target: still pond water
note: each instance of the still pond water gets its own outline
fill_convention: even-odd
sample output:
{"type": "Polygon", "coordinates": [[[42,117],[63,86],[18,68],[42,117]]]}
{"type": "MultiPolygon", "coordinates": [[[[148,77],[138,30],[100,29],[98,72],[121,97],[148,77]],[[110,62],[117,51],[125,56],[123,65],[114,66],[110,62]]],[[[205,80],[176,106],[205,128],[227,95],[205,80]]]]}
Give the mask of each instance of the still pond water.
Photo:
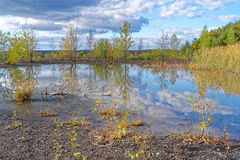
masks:
{"type": "Polygon", "coordinates": [[[84,64],[70,65],[61,65],[49,65],[13,68],[4,68],[0,69],[0,112],[4,112],[16,110],[32,120],[41,120],[38,113],[42,110],[50,108],[61,113],[63,115],[80,109],[82,105],[89,105],[97,99],[102,99],[107,102],[115,99],[121,101],[127,101],[129,109],[138,108],[141,112],[142,116],[148,123],[152,131],[167,134],[173,132],[198,132],[201,125],[201,114],[192,107],[189,100],[192,95],[196,98],[200,95],[205,101],[209,101],[213,104],[205,110],[204,108],[204,113],[212,119],[207,129],[208,135],[224,135],[224,131],[227,129],[233,139],[240,139],[240,76],[235,74],[194,70],[179,66],[169,66],[155,65],[149,66],[127,65],[88,65],[84,64]],[[12,102],[17,85],[21,85],[30,78],[35,89],[32,103],[20,104],[16,104],[12,102]],[[62,96],[61,101],[55,99],[54,93],[60,93],[66,93],[72,97],[62,96]],[[45,93],[53,94],[47,97],[45,93]],[[82,104],[83,100],[87,103],[82,104]]]}

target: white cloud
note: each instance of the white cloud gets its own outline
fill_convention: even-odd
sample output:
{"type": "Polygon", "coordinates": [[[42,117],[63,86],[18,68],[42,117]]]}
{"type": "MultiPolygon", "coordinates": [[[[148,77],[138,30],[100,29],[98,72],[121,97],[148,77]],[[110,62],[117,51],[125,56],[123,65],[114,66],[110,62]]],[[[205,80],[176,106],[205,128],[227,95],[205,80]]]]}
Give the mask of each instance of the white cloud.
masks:
{"type": "Polygon", "coordinates": [[[219,16],[219,19],[225,22],[230,22],[240,20],[240,15],[230,14],[232,15],[225,15],[219,16]]]}
{"type": "Polygon", "coordinates": [[[233,2],[240,2],[240,0],[173,0],[175,1],[171,1],[168,3],[163,3],[162,7],[160,9],[160,16],[163,17],[167,18],[175,16],[183,16],[191,18],[201,16],[206,12],[204,9],[211,10],[217,9],[222,7],[228,3],[233,2]]]}
{"type": "Polygon", "coordinates": [[[197,3],[208,9],[212,10],[217,9],[224,6],[225,4],[231,2],[238,1],[240,0],[197,0],[197,3]]]}
{"type": "Polygon", "coordinates": [[[165,32],[171,35],[174,34],[176,34],[178,37],[179,38],[183,40],[192,40],[193,38],[197,38],[200,34],[202,30],[202,29],[185,28],[184,28],[169,28],[165,29],[165,32]]]}
{"type": "Polygon", "coordinates": [[[141,17],[141,13],[145,11],[151,10],[155,5],[155,2],[153,1],[136,0],[134,1],[130,0],[124,1],[117,0],[113,1],[108,0],[104,0],[97,6],[95,6],[83,8],[79,8],[77,11],[79,15],[78,17],[73,19],[71,22],[77,25],[82,29],[89,30],[99,29],[101,31],[105,32],[109,30],[118,31],[123,22],[123,21],[127,21],[131,22],[133,30],[134,31],[138,31],[140,30],[142,25],[148,23],[147,19],[143,17],[141,17]]]}
{"type": "MultiPolygon", "coordinates": [[[[140,31],[143,25],[148,23],[148,19],[141,16],[142,13],[150,11],[157,4],[157,0],[152,1],[152,0],[145,1],[143,0],[134,0],[136,1],[128,0],[124,1],[120,0],[102,0],[94,5],[87,6],[77,5],[67,10],[58,9],[60,10],[50,10],[46,7],[46,11],[40,14],[38,13],[28,13],[22,12],[27,15],[21,15],[17,13],[27,7],[22,5],[22,3],[16,6],[16,13],[10,12],[6,15],[2,15],[0,10],[0,30],[14,32],[20,30],[24,26],[29,26],[36,29],[38,37],[40,41],[39,46],[47,46],[46,42],[48,42],[50,38],[57,38],[57,41],[59,41],[59,37],[63,35],[65,27],[71,23],[75,24],[79,29],[80,33],[85,33],[91,31],[98,33],[105,33],[109,31],[118,31],[124,20],[125,21],[129,21],[132,25],[132,31],[136,32],[140,31]]],[[[40,9],[44,9],[41,5],[45,4],[40,2],[39,7],[40,9]]],[[[26,12],[31,12],[28,10],[26,10],[26,12]]],[[[4,12],[8,12],[5,9],[4,12]]],[[[29,9],[31,9],[30,5],[29,9]]]]}
{"type": "Polygon", "coordinates": [[[47,31],[55,30],[59,30],[64,26],[56,22],[45,20],[38,19],[32,18],[28,18],[16,16],[6,15],[8,16],[0,16],[0,30],[7,31],[14,31],[18,30],[22,27],[25,26],[29,26],[38,30],[42,30],[44,31],[49,30],[47,31]]]}
{"type": "MultiPolygon", "coordinates": [[[[118,30],[124,21],[129,21],[132,25],[133,31],[139,31],[143,24],[148,24],[148,19],[141,16],[143,12],[149,11],[157,5],[157,0],[146,0],[148,1],[140,0],[134,0],[136,1],[128,0],[123,1],[121,0],[102,0],[94,5],[88,6],[76,6],[70,9],[66,10],[61,9],[52,11],[48,9],[41,14],[37,13],[30,13],[23,16],[19,15],[17,11],[21,10],[27,6],[18,6],[15,13],[9,11],[9,14],[5,14],[0,15],[0,25],[3,27],[0,27],[1,30],[16,30],[24,25],[34,25],[37,29],[42,30],[59,30],[65,27],[67,24],[72,23],[77,24],[81,32],[87,32],[91,30],[98,32],[114,31],[118,30]]],[[[38,8],[43,9],[42,2],[38,8]]],[[[8,12],[5,9],[4,12],[8,12]]],[[[26,12],[31,12],[27,10],[26,12]]],[[[28,7],[31,8],[31,6],[28,7]]]]}
{"type": "Polygon", "coordinates": [[[169,4],[162,7],[161,6],[160,16],[163,17],[181,16],[184,16],[192,18],[194,17],[201,16],[202,14],[202,13],[198,7],[194,5],[192,1],[190,0],[177,0],[174,2],[169,4]]]}

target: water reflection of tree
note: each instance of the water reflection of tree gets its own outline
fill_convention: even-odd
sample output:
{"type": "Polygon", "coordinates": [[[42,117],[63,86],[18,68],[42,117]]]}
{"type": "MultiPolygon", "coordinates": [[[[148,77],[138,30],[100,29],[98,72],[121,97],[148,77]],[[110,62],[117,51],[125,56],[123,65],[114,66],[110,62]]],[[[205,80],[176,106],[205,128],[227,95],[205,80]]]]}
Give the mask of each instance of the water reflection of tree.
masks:
{"type": "MultiPolygon", "coordinates": [[[[208,99],[206,96],[208,90],[219,91],[223,91],[228,95],[240,95],[240,82],[239,84],[240,75],[235,74],[228,72],[224,72],[217,70],[198,70],[190,68],[190,71],[192,75],[193,79],[193,80],[196,84],[198,91],[198,95],[197,100],[195,97],[194,107],[194,111],[196,111],[200,116],[200,123],[201,121],[200,129],[201,129],[203,133],[204,131],[211,123],[212,119],[210,115],[211,115],[210,108],[212,107],[212,103],[208,99]]],[[[197,118],[197,123],[198,121],[198,116],[197,118]]]]}
{"type": "Polygon", "coordinates": [[[200,94],[204,94],[205,93],[207,89],[214,89],[212,90],[217,91],[224,90],[225,94],[231,95],[235,94],[240,95],[240,84],[239,82],[240,76],[239,74],[235,74],[228,72],[215,71],[205,70],[197,70],[191,69],[191,72],[193,76],[198,88],[202,93],[200,94]]]}
{"type": "Polygon", "coordinates": [[[79,84],[77,70],[77,66],[76,64],[73,64],[69,65],[65,65],[61,66],[61,71],[63,74],[62,73],[63,79],[63,87],[65,87],[69,90],[72,95],[76,95],[78,92],[79,88],[79,84]]]}
{"type": "Polygon", "coordinates": [[[151,70],[153,72],[151,73],[158,74],[159,76],[159,78],[157,80],[161,90],[168,88],[168,85],[171,84],[175,84],[178,78],[179,78],[179,74],[178,73],[179,67],[177,66],[172,67],[171,65],[155,64],[147,64],[149,65],[144,65],[143,67],[151,70]]]}
{"type": "Polygon", "coordinates": [[[30,91],[34,91],[35,87],[36,89],[37,81],[36,76],[39,71],[38,67],[28,66],[24,66],[26,67],[10,68],[6,68],[5,71],[4,76],[5,74],[5,86],[3,90],[4,98],[10,98],[15,91],[15,93],[20,92],[23,90],[27,87],[31,87],[33,90],[30,91]],[[19,88],[21,88],[21,89],[19,92],[19,88]]]}
{"type": "Polygon", "coordinates": [[[9,79],[11,80],[13,86],[17,85],[16,84],[16,83],[20,83],[26,81],[35,80],[34,75],[36,75],[32,66],[26,66],[28,67],[18,68],[9,68],[8,71],[9,75],[9,79]]]}
{"type": "Polygon", "coordinates": [[[57,66],[56,65],[52,65],[50,66],[51,74],[51,78],[54,79],[57,75],[57,66]]]}
{"type": "Polygon", "coordinates": [[[204,136],[205,132],[205,131],[209,125],[210,125],[212,120],[211,115],[210,109],[212,106],[212,102],[207,99],[206,94],[207,96],[207,91],[208,89],[214,87],[215,89],[215,84],[211,83],[210,82],[207,78],[209,76],[214,76],[212,75],[208,75],[204,73],[206,71],[198,70],[191,70],[191,72],[193,75],[193,79],[197,86],[198,90],[197,98],[191,97],[190,98],[190,102],[195,112],[199,114],[196,115],[196,120],[197,124],[201,123],[200,124],[201,135],[204,136]]]}
{"type": "Polygon", "coordinates": [[[112,65],[104,64],[100,64],[98,65],[93,65],[93,69],[95,73],[96,77],[94,78],[97,78],[102,81],[105,81],[109,83],[109,86],[113,86],[121,88],[120,89],[121,95],[123,99],[128,100],[130,99],[130,89],[132,82],[129,76],[128,75],[128,71],[129,69],[127,65],[120,65],[116,64],[112,65]]]}

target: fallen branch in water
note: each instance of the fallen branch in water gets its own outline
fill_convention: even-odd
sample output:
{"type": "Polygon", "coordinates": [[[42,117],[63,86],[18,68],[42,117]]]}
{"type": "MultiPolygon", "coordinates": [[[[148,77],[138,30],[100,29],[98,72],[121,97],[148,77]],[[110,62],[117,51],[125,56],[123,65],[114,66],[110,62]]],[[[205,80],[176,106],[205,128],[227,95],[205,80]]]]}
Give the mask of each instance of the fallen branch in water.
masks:
{"type": "Polygon", "coordinates": [[[55,92],[53,93],[49,93],[49,95],[54,96],[62,96],[71,95],[64,92],[55,92]]]}

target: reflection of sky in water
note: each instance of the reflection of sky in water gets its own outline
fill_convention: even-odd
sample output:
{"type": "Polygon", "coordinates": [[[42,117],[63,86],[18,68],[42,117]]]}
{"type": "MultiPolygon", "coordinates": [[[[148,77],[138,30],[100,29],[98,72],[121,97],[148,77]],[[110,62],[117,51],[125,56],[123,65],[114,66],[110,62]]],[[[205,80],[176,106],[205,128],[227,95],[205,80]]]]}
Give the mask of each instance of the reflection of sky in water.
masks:
{"type": "MultiPolygon", "coordinates": [[[[138,88],[140,93],[139,94],[142,98],[144,102],[149,107],[145,108],[146,114],[155,114],[160,115],[159,121],[170,117],[174,118],[180,122],[195,121],[196,117],[196,113],[193,112],[193,110],[188,101],[188,97],[195,93],[196,96],[197,86],[193,81],[190,73],[182,70],[177,73],[178,77],[175,83],[168,81],[163,81],[167,85],[163,90],[161,87],[161,83],[162,81],[157,79],[161,76],[162,72],[153,74],[153,73],[149,71],[144,71],[141,78],[142,86],[137,85],[138,81],[134,81],[133,87],[141,87],[143,88],[138,88]],[[158,83],[154,80],[158,80],[158,83]]],[[[207,98],[213,102],[213,107],[209,109],[210,114],[215,118],[212,124],[215,129],[215,132],[221,132],[217,134],[223,134],[224,128],[225,126],[229,128],[235,138],[240,138],[240,97],[235,95],[230,96],[223,93],[225,91],[217,92],[208,89],[207,98]]],[[[136,78],[137,75],[134,70],[133,72],[129,72],[130,77],[136,78]]],[[[168,76],[163,79],[167,80],[169,78],[168,76]]],[[[160,124],[159,129],[161,126],[161,122],[160,124]]],[[[174,126],[178,127],[176,125],[178,122],[174,126]]]]}
{"type": "MultiPolygon", "coordinates": [[[[197,89],[196,83],[193,82],[192,75],[188,71],[181,69],[174,72],[168,72],[162,71],[158,72],[154,72],[150,69],[144,69],[135,65],[128,65],[128,77],[133,81],[130,85],[130,102],[133,107],[140,103],[144,104],[143,108],[145,117],[155,119],[151,123],[156,131],[163,131],[167,132],[179,129],[179,124],[186,124],[189,122],[195,122],[196,118],[196,114],[193,110],[188,101],[189,96],[193,94],[196,95],[197,89]]],[[[220,91],[216,92],[210,89],[209,89],[206,97],[213,102],[213,106],[210,110],[211,115],[214,116],[213,127],[208,131],[213,134],[223,134],[224,128],[226,126],[228,127],[231,133],[234,138],[240,138],[240,97],[236,95],[228,95],[224,94],[224,91],[220,91]]],[[[50,65],[46,66],[40,66],[40,72],[36,75],[39,87],[48,86],[46,85],[60,83],[59,81],[67,77],[69,68],[71,66],[61,65],[50,65]]],[[[79,85],[84,86],[86,91],[90,78],[96,90],[97,89],[101,88],[108,83],[100,80],[99,73],[96,73],[92,66],[86,65],[77,65],[76,74],[79,85]]],[[[120,92],[118,87],[123,85],[122,79],[115,87],[113,91],[120,92]]],[[[108,68],[107,72],[110,74],[114,74],[119,72],[118,70],[110,72],[111,68],[108,68]]],[[[124,65],[120,69],[124,74],[124,65]]],[[[114,96],[119,97],[119,93],[115,93],[114,96]]],[[[106,68],[103,68],[99,70],[104,72],[106,68]]],[[[115,76],[110,78],[116,78],[115,76]]],[[[112,80],[108,80],[109,83],[112,80]]]]}

